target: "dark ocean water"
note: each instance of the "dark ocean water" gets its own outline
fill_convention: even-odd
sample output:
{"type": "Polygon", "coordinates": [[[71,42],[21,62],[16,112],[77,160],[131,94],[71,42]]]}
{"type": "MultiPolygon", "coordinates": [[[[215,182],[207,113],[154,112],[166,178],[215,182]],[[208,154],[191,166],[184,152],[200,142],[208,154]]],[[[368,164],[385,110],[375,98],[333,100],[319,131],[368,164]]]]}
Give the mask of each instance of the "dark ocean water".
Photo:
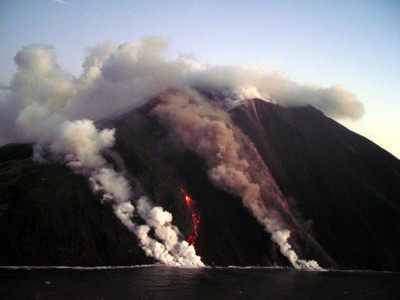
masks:
{"type": "Polygon", "coordinates": [[[357,271],[353,272],[327,271],[321,272],[299,271],[290,269],[262,268],[206,268],[190,269],[159,266],[144,267],[95,269],[0,269],[0,299],[177,299],[181,300],[186,299],[400,299],[400,273],[357,271]]]}

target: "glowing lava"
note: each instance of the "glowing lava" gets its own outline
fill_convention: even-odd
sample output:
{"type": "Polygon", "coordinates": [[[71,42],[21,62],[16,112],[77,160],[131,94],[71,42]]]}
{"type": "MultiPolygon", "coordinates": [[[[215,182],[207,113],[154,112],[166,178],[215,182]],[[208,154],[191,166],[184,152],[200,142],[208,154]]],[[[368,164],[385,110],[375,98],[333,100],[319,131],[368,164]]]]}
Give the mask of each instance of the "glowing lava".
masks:
{"type": "Polygon", "coordinates": [[[198,237],[199,234],[198,229],[199,231],[200,218],[199,214],[198,214],[193,206],[193,200],[187,192],[181,187],[180,188],[180,189],[183,194],[185,198],[186,204],[191,214],[193,223],[193,233],[188,239],[189,244],[195,246],[195,242],[198,237]]]}

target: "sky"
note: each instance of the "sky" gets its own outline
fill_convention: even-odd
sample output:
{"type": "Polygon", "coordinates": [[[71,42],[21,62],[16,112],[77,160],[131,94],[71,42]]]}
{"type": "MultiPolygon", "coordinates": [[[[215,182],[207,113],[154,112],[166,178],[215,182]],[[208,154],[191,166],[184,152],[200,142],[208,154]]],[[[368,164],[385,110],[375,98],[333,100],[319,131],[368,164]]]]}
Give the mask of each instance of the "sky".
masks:
{"type": "Polygon", "coordinates": [[[341,124],[373,141],[400,159],[400,0],[362,1],[305,1],[249,1],[132,1],[24,0],[1,0],[0,5],[0,86],[4,90],[9,84],[16,69],[13,58],[23,47],[32,44],[53,45],[57,58],[57,64],[77,77],[82,73],[82,66],[90,48],[102,42],[109,41],[122,44],[149,36],[164,36],[170,43],[166,56],[172,58],[184,54],[210,65],[249,65],[282,72],[293,81],[324,86],[340,85],[353,92],[364,105],[365,113],[361,119],[354,121],[338,120],[341,124]]]}

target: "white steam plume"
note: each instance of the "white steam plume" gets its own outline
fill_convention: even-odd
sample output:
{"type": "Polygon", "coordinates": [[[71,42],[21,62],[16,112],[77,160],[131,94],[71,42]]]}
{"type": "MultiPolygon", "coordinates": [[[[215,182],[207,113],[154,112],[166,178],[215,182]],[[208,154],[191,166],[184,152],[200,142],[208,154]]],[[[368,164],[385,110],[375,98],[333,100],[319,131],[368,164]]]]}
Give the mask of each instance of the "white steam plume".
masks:
{"type": "Polygon", "coordinates": [[[303,85],[290,80],[285,74],[278,72],[267,72],[264,68],[243,66],[235,67],[218,66],[205,69],[199,72],[192,73],[188,78],[190,85],[203,90],[213,90],[226,100],[234,102],[251,98],[260,98],[273,101],[283,106],[293,106],[312,105],[321,110],[330,117],[341,119],[357,120],[363,115],[364,111],[363,105],[360,103],[355,94],[341,86],[332,86],[328,88],[315,85],[303,85]]]}
{"type": "MultiPolygon", "coordinates": [[[[91,120],[77,120],[64,122],[57,131],[54,140],[49,147],[52,154],[63,158],[67,165],[76,172],[87,177],[94,192],[101,193],[103,201],[112,202],[115,214],[126,227],[137,236],[140,244],[146,255],[153,257],[162,263],[174,266],[184,266],[195,267],[204,266],[200,258],[196,255],[194,247],[179,238],[180,233],[178,228],[172,225],[172,215],[158,206],[154,207],[148,198],[143,196],[134,201],[133,193],[129,182],[122,173],[117,173],[111,164],[107,162],[103,156],[103,152],[113,146],[115,141],[114,130],[106,129],[98,131],[91,120]],[[147,225],[136,225],[132,220],[135,210],[132,200],[137,206],[137,211],[147,225]],[[154,230],[155,239],[150,236],[150,230],[154,230]]],[[[41,155],[37,151],[36,158],[41,155]]]]}
{"type": "MultiPolygon", "coordinates": [[[[165,94],[161,98],[162,102],[153,109],[152,113],[173,130],[182,144],[191,149],[206,159],[209,166],[208,176],[215,185],[242,198],[243,203],[271,235],[271,239],[278,245],[282,254],[287,257],[295,268],[321,269],[316,262],[300,260],[288,241],[290,236],[290,232],[275,209],[267,207],[261,197],[260,186],[252,176],[252,169],[257,169],[253,162],[246,159],[240,145],[236,140],[234,127],[229,120],[229,115],[220,108],[220,104],[211,105],[210,102],[204,101],[197,95],[189,96],[179,92],[165,94]]],[[[263,181],[268,181],[269,200],[277,206],[281,204],[284,200],[269,171],[265,171],[262,175],[263,181]]]]}
{"type": "MultiPolygon", "coordinates": [[[[196,255],[194,247],[184,240],[180,240],[178,236],[180,233],[177,227],[172,225],[172,216],[169,212],[165,211],[160,207],[152,207],[147,198],[145,197],[140,197],[136,202],[138,213],[146,222],[148,226],[140,229],[147,232],[151,228],[155,230],[155,235],[159,240],[163,241],[163,246],[165,246],[165,252],[171,254],[173,260],[168,263],[172,265],[185,266],[204,266],[200,257],[196,255]]],[[[140,240],[142,244],[144,244],[143,240],[140,240]]]]}
{"type": "Polygon", "coordinates": [[[291,81],[281,73],[271,73],[259,67],[233,66],[206,66],[187,56],[168,61],[163,57],[168,43],[163,37],[152,37],[138,41],[124,44],[117,47],[110,42],[99,45],[90,50],[83,64],[83,73],[78,77],[72,76],[63,70],[57,63],[54,49],[47,45],[33,45],[25,47],[14,56],[18,70],[7,88],[1,87],[0,100],[0,140],[6,141],[49,142],[53,140],[56,128],[67,120],[86,118],[97,120],[108,115],[143,103],[148,97],[166,89],[190,87],[213,93],[229,107],[235,106],[238,101],[250,98],[272,99],[281,105],[292,106],[310,104],[315,106],[331,117],[340,118],[357,119],[363,114],[364,108],[353,93],[341,87],[335,86],[327,88],[301,84],[291,81]]]}

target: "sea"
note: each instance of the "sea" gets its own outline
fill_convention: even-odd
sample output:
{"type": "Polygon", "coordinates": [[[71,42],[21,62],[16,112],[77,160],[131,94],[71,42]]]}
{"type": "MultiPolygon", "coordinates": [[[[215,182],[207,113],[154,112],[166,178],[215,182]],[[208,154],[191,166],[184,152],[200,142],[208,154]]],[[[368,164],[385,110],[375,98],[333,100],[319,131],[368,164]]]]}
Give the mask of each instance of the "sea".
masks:
{"type": "Polygon", "coordinates": [[[288,268],[242,267],[228,267],[182,268],[154,265],[150,266],[81,268],[83,267],[0,267],[0,299],[176,299],[180,300],[189,299],[350,299],[400,299],[400,273],[367,271],[300,271],[288,268]]]}

